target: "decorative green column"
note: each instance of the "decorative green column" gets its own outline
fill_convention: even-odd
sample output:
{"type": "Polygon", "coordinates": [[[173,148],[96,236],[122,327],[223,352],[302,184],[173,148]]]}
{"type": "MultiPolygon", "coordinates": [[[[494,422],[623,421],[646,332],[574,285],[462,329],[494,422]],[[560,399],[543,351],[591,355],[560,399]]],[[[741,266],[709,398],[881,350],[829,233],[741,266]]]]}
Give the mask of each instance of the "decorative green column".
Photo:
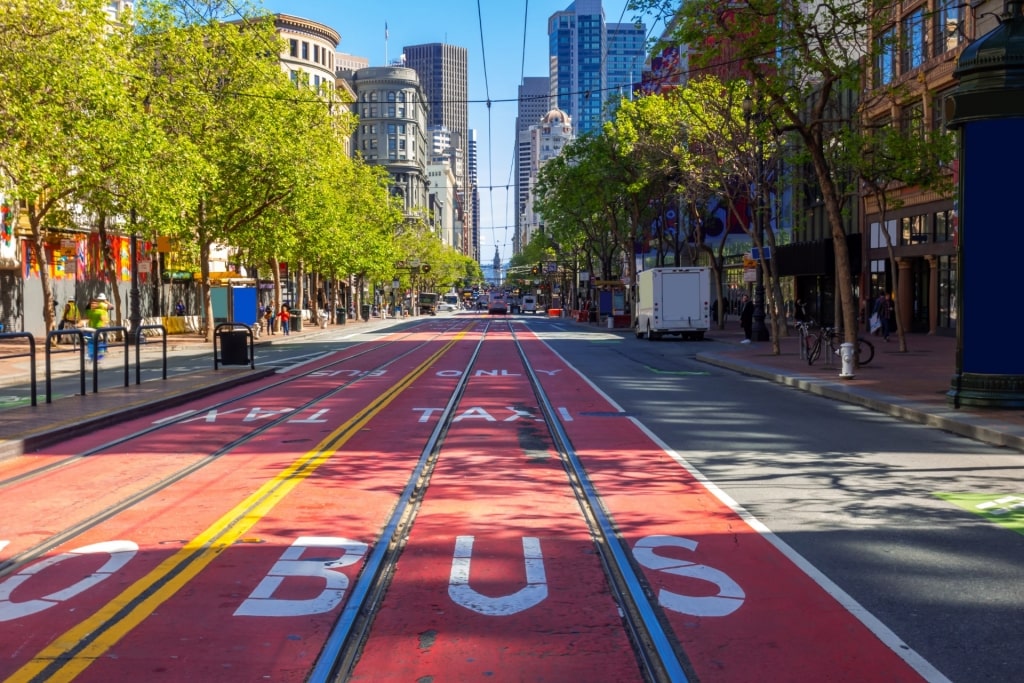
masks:
{"type": "Polygon", "coordinates": [[[1024,255],[1024,207],[1021,202],[1021,178],[1014,169],[1024,164],[1024,0],[1010,0],[998,27],[965,48],[954,73],[960,81],[947,103],[947,126],[959,133],[957,272],[955,311],[957,318],[956,370],[947,397],[950,405],[1024,409],[1024,342],[1019,333],[1022,321],[1020,260],[1024,255]]]}

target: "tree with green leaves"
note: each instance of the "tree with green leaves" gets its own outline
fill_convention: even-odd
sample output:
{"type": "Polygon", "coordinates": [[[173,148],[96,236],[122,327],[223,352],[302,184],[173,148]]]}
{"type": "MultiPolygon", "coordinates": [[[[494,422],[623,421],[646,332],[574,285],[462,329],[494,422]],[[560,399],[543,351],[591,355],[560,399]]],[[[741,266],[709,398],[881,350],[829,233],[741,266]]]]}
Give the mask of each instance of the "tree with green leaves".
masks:
{"type": "MultiPolygon", "coordinates": [[[[776,240],[771,218],[772,190],[777,180],[771,170],[779,168],[780,147],[770,121],[744,112],[744,104],[753,108],[752,94],[744,80],[723,81],[710,75],[692,79],[683,87],[671,92],[682,104],[681,113],[687,137],[685,150],[681,150],[679,164],[684,184],[701,197],[713,197],[722,203],[726,211],[751,239],[761,255],[756,267],[760,269],[766,293],[766,322],[772,326],[771,340],[773,353],[781,353],[780,338],[787,333],[781,303],[781,290],[773,260],[764,258],[764,245],[774,249],[776,240]],[[763,238],[757,225],[763,228],[763,238]]],[[[720,272],[728,230],[723,230],[719,251],[711,260],[720,272]]]]}
{"type": "Polygon", "coordinates": [[[190,177],[195,186],[194,200],[179,206],[180,223],[175,237],[198,244],[205,318],[212,321],[210,261],[215,245],[249,244],[256,252],[287,260],[294,257],[296,225],[282,207],[308,181],[309,159],[319,158],[313,148],[336,123],[329,100],[304,85],[292,83],[280,67],[278,55],[283,51],[270,17],[241,2],[192,3],[185,0],[150,1],[140,11],[138,30],[144,37],[138,57],[152,66],[154,91],[150,97],[151,113],[178,151],[179,175],[190,177]],[[273,215],[286,220],[268,221],[273,215]]]}
{"type": "Polygon", "coordinates": [[[770,122],[771,128],[780,135],[791,134],[802,146],[822,197],[832,238],[845,341],[856,342],[858,307],[853,294],[853,281],[842,212],[843,200],[855,189],[854,176],[842,167],[841,133],[846,128],[858,126],[857,114],[847,95],[860,91],[863,66],[873,52],[868,40],[873,23],[884,18],[877,5],[831,0],[820,1],[809,10],[807,5],[779,0],[758,0],[740,5],[725,5],[714,0],[698,0],[677,6],[675,0],[631,0],[630,6],[637,11],[674,18],[671,39],[678,44],[695,46],[689,62],[691,69],[718,70],[751,82],[760,117],[770,122]]]}
{"type": "MultiPolygon", "coordinates": [[[[611,183],[620,194],[631,228],[631,235],[626,243],[631,255],[633,242],[648,237],[651,224],[664,225],[665,207],[675,208],[678,203],[675,186],[678,175],[679,148],[683,135],[680,103],[675,96],[642,96],[634,100],[623,100],[611,121],[605,123],[602,135],[606,137],[612,154],[606,167],[611,183]]],[[[658,265],[665,265],[665,252],[671,251],[676,266],[692,259],[692,255],[683,256],[686,245],[677,232],[673,240],[661,228],[655,235],[658,246],[658,265]]],[[[635,273],[631,272],[633,259],[627,258],[630,269],[626,274],[631,281],[635,281],[635,273]]]]}
{"type": "MultiPolygon", "coordinates": [[[[926,130],[922,121],[918,120],[903,128],[891,124],[848,132],[849,139],[843,147],[852,152],[847,164],[855,169],[861,181],[865,197],[873,200],[877,207],[882,234],[891,264],[892,282],[900,352],[907,352],[906,332],[902,324],[901,305],[905,305],[899,295],[899,268],[895,257],[893,238],[888,228],[887,213],[902,206],[901,190],[909,186],[947,194],[952,191],[952,175],[948,169],[955,155],[955,146],[953,136],[941,130],[926,130]]],[[[930,97],[926,89],[921,97],[930,97]]]]}
{"type": "Polygon", "coordinates": [[[141,111],[140,103],[132,100],[128,86],[127,39],[123,27],[109,24],[103,0],[11,0],[0,17],[0,131],[0,179],[11,189],[14,218],[25,217],[30,229],[31,258],[38,268],[44,300],[43,315],[47,331],[54,328],[54,308],[48,270],[51,258],[48,246],[48,231],[77,224],[75,201],[104,183],[117,164],[131,155],[123,126],[141,111]]]}
{"type": "Polygon", "coordinates": [[[546,231],[560,246],[564,255],[582,260],[587,272],[600,275],[600,279],[613,279],[622,276],[618,269],[628,248],[631,253],[635,231],[629,217],[622,189],[609,173],[615,152],[606,135],[593,135],[576,139],[564,148],[562,154],[546,162],[539,174],[535,190],[535,209],[543,218],[546,231]]]}

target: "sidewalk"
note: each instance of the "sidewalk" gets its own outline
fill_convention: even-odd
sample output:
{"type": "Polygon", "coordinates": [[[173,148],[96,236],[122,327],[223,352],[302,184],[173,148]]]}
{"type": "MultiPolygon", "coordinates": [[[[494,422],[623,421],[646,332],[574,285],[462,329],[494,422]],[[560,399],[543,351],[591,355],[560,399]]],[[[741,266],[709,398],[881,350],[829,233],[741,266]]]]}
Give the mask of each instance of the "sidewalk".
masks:
{"type": "MultiPolygon", "coordinates": [[[[232,386],[257,380],[275,373],[275,367],[260,367],[260,347],[278,343],[294,342],[324,334],[352,334],[371,330],[398,320],[371,318],[369,322],[348,320],[344,325],[328,325],[326,329],[308,323],[290,334],[262,335],[254,344],[256,366],[222,366],[214,371],[213,343],[196,334],[170,335],[167,342],[168,356],[193,355],[210,361],[208,369],[171,376],[166,379],[151,379],[135,385],[134,347],[130,345],[129,386],[125,387],[122,380],[112,385],[107,378],[97,393],[92,393],[92,364],[87,360],[86,379],[86,394],[57,397],[47,405],[45,395],[45,340],[36,340],[37,406],[26,405],[0,410],[0,459],[26,453],[87,431],[178,405],[232,386]]],[[[27,387],[30,382],[30,365],[28,355],[11,358],[0,358],[0,396],[5,387],[27,387]]],[[[77,375],[79,371],[79,356],[74,353],[58,353],[51,357],[52,377],[77,375]]],[[[144,362],[160,361],[162,345],[159,339],[150,338],[140,349],[144,362]]],[[[29,353],[27,339],[0,342],[0,356],[29,353]]],[[[105,368],[123,368],[122,346],[112,344],[104,361],[105,368]]]]}
{"type": "Polygon", "coordinates": [[[856,369],[854,379],[840,378],[841,359],[834,356],[831,367],[825,365],[826,359],[821,356],[812,367],[800,358],[797,334],[781,339],[781,355],[773,355],[770,342],[741,344],[743,336],[737,322],[729,321],[726,330],[713,329],[707,334],[709,339],[730,344],[726,349],[697,353],[700,361],[789,386],[829,398],[863,406],[907,421],[921,423],[986,443],[1024,450],[1024,410],[996,409],[966,407],[955,409],[946,401],[955,369],[955,338],[935,335],[907,334],[907,352],[900,353],[897,335],[891,335],[888,343],[880,337],[868,337],[875,346],[875,357],[869,364],[856,369]]]}

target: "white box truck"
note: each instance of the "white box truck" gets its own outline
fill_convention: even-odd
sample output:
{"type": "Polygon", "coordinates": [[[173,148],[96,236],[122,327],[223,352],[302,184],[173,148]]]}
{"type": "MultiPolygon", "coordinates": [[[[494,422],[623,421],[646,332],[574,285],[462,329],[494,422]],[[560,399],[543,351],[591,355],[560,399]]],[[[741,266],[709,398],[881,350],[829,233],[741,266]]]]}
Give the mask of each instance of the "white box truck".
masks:
{"type": "Polygon", "coordinates": [[[710,327],[711,286],[710,269],[705,267],[658,267],[641,271],[637,278],[634,326],[636,337],[654,340],[666,334],[679,334],[685,339],[703,339],[705,333],[710,327]]]}

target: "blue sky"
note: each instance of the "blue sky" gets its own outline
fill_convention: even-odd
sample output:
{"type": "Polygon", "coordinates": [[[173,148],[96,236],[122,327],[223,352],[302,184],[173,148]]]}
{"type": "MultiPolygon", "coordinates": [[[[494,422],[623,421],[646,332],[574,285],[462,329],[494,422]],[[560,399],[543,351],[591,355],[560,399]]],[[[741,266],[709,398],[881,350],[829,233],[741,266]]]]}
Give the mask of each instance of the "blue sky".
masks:
{"type": "MultiPolygon", "coordinates": [[[[512,168],[517,89],[522,77],[548,75],[547,17],[568,7],[572,0],[447,0],[429,3],[422,0],[393,0],[389,3],[346,0],[263,0],[263,6],[271,12],[295,15],[327,25],[342,35],[339,51],[369,58],[371,66],[383,65],[399,56],[404,45],[440,42],[466,47],[469,55],[469,126],[477,131],[479,156],[478,166],[481,206],[481,260],[490,264],[497,245],[504,262],[511,258],[514,217],[514,179],[512,168]],[[385,46],[385,23],[388,28],[388,39],[385,46]],[[491,101],[490,113],[485,102],[491,101]]],[[[631,11],[623,12],[628,0],[604,0],[605,20],[611,23],[630,22],[636,18],[631,11]]],[[[647,21],[648,34],[658,36],[663,25],[647,21]]]]}

